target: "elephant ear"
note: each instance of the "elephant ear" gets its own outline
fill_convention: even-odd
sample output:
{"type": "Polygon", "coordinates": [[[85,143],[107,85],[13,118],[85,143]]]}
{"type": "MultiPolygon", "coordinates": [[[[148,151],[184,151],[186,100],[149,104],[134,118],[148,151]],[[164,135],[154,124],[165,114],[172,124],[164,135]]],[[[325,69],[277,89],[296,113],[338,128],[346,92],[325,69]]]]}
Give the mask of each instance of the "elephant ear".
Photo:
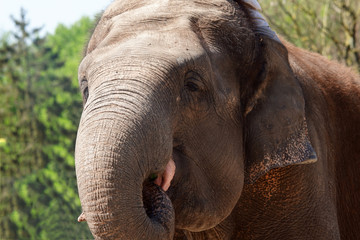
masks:
{"type": "Polygon", "coordinates": [[[286,48],[279,42],[267,38],[259,37],[263,62],[263,71],[255,82],[257,82],[256,87],[253,87],[251,96],[246,103],[245,118],[245,181],[248,183],[253,183],[261,176],[265,174],[271,169],[296,164],[303,164],[317,162],[317,157],[309,140],[308,131],[305,114],[305,103],[301,86],[291,70],[288,60],[288,56],[286,48]]]}

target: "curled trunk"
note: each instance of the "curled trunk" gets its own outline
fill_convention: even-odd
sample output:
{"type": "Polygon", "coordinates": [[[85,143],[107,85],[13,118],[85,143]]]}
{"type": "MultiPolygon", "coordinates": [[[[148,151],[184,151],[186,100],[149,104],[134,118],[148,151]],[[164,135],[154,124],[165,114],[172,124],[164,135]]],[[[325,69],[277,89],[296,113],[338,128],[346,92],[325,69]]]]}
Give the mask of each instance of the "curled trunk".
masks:
{"type": "MultiPolygon", "coordinates": [[[[130,92],[119,88],[119,84],[113,86],[117,88],[116,94],[108,94],[105,88],[98,87],[96,96],[88,102],[84,109],[78,133],[76,148],[76,171],[80,198],[85,218],[93,235],[97,239],[172,239],[174,232],[174,211],[170,200],[162,189],[149,180],[149,176],[162,172],[172,155],[172,144],[170,124],[157,119],[164,119],[161,109],[149,104],[147,100],[134,91],[130,92]]],[[[136,86],[131,89],[140,88],[136,86]]]]}

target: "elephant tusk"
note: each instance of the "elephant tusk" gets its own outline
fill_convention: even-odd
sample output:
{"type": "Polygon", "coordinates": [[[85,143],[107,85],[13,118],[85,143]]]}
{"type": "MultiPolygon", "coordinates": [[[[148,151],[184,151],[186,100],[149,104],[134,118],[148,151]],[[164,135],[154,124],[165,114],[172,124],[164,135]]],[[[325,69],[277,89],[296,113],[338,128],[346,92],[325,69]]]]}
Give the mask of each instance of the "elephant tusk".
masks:
{"type": "Polygon", "coordinates": [[[77,220],[78,222],[82,222],[86,221],[85,215],[83,211],[78,218],[77,220]]]}
{"type": "Polygon", "coordinates": [[[175,174],[176,166],[175,167],[175,163],[172,158],[166,166],[165,170],[163,174],[158,176],[154,182],[155,184],[159,186],[165,191],[167,191],[169,188],[171,184],[171,182],[175,174]]]}

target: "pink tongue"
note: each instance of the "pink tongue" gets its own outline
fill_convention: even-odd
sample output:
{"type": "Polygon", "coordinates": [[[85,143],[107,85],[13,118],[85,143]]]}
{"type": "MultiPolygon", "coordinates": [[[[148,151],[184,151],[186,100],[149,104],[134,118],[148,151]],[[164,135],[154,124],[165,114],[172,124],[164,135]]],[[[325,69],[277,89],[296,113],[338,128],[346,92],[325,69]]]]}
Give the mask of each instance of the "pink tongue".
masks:
{"type": "Polygon", "coordinates": [[[158,176],[154,183],[161,187],[164,191],[167,191],[170,186],[172,180],[175,174],[175,171],[176,167],[174,162],[171,158],[170,160],[166,166],[165,170],[163,174],[158,176]]]}

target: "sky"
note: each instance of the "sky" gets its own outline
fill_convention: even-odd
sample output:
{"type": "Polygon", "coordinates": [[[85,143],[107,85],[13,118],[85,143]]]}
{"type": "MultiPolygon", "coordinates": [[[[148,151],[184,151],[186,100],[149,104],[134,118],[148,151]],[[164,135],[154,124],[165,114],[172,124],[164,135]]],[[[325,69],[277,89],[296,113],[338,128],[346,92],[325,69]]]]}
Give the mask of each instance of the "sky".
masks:
{"type": "Polygon", "coordinates": [[[17,20],[20,16],[20,10],[22,6],[27,11],[27,18],[30,22],[30,29],[37,27],[44,26],[42,33],[53,33],[57,25],[61,23],[69,26],[78,20],[83,16],[93,17],[97,13],[105,9],[113,0],[0,0],[0,34],[6,31],[12,30],[14,29],[14,25],[10,17],[12,14],[17,20]]]}

